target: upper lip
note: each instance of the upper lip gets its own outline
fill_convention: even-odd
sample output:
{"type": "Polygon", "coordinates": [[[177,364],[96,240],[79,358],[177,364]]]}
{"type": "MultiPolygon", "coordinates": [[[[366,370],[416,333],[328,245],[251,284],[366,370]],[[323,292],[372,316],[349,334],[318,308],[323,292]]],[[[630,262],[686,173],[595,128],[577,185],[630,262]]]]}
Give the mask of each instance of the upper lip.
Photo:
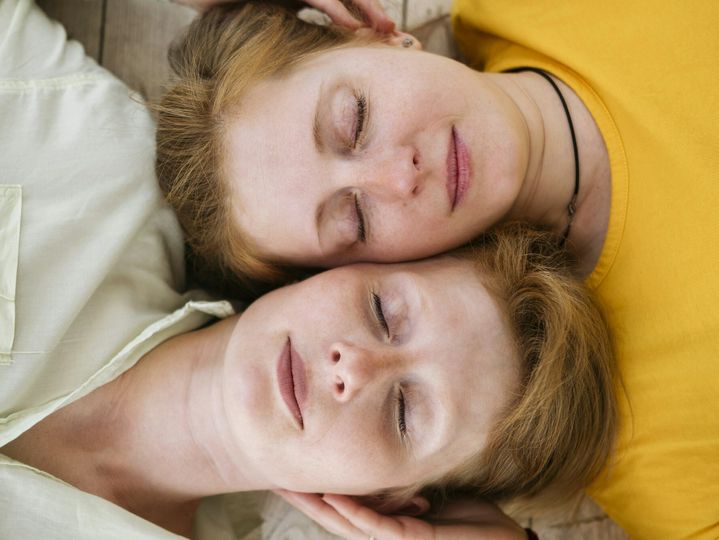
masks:
{"type": "Polygon", "coordinates": [[[300,429],[304,429],[304,419],[302,411],[302,407],[306,400],[307,392],[307,388],[304,362],[300,356],[294,349],[290,338],[288,337],[287,341],[280,355],[277,365],[277,376],[280,393],[291,414],[296,421],[300,429]]]}

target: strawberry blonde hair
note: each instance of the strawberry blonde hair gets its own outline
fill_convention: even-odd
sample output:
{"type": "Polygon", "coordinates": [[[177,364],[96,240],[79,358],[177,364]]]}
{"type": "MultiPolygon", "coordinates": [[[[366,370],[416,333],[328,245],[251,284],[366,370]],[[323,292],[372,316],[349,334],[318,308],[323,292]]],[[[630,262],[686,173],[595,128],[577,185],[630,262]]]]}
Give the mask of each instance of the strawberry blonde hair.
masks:
{"type": "Polygon", "coordinates": [[[294,12],[273,4],[251,2],[214,7],[192,23],[183,38],[170,49],[169,62],[177,77],[157,106],[156,173],[167,200],[174,209],[185,232],[190,270],[203,287],[234,297],[259,294],[270,286],[297,279],[307,272],[268,261],[257,255],[259,251],[232,220],[230,187],[223,176],[224,140],[228,117],[237,109],[249,88],[257,82],[285,72],[309,55],[357,42],[353,34],[334,26],[321,26],[301,21],[294,12]]]}

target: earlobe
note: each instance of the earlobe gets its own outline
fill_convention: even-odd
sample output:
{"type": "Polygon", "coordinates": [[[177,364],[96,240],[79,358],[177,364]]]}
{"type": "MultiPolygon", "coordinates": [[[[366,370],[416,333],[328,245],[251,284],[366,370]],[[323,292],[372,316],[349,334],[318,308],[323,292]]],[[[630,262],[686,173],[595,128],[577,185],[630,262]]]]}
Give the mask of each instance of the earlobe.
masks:
{"type": "Polygon", "coordinates": [[[363,39],[375,38],[379,37],[379,40],[384,43],[391,46],[409,49],[422,50],[422,43],[415,37],[408,33],[397,31],[396,30],[386,34],[378,34],[371,28],[363,27],[356,30],[355,34],[358,38],[363,39]]]}
{"type": "Polygon", "coordinates": [[[411,49],[422,50],[422,43],[415,37],[408,33],[397,31],[393,31],[392,33],[387,35],[385,39],[387,44],[394,46],[411,49]]]}

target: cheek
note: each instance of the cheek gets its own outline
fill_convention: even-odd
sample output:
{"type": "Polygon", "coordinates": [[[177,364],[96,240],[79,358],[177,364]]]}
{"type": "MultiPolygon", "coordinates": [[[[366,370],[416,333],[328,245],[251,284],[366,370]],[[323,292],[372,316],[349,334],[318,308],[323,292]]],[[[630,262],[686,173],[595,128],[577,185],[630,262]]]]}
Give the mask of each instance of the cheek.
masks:
{"type": "Polygon", "coordinates": [[[474,146],[479,150],[476,156],[480,168],[484,170],[484,174],[479,175],[484,178],[513,179],[525,169],[527,164],[529,143],[525,124],[522,118],[514,108],[501,101],[494,104],[493,108],[478,111],[476,124],[483,127],[475,132],[476,142],[474,146]]]}
{"type": "Polygon", "coordinates": [[[223,378],[223,383],[224,406],[229,416],[230,424],[242,441],[250,442],[251,446],[261,448],[272,444],[275,435],[271,428],[278,424],[277,411],[274,394],[268,369],[247,362],[234,365],[224,371],[223,378]]]}
{"type": "Polygon", "coordinates": [[[458,220],[449,221],[437,211],[432,211],[432,201],[426,201],[427,208],[417,212],[400,208],[395,214],[403,212],[405,214],[393,216],[392,223],[385,226],[382,234],[372,248],[371,259],[377,262],[393,262],[417,259],[431,256],[454,248],[471,239],[476,233],[472,226],[458,220]]]}
{"type": "Polygon", "coordinates": [[[296,465],[287,471],[288,479],[294,483],[291,489],[307,491],[339,493],[351,495],[363,495],[388,486],[387,482],[395,467],[388,460],[386,449],[379,444],[377,430],[362,422],[349,422],[345,420],[332,422],[324,433],[311,439],[307,439],[292,449],[296,465]]]}
{"type": "Polygon", "coordinates": [[[371,425],[359,423],[344,430],[344,438],[338,446],[338,455],[342,457],[343,465],[353,481],[358,494],[369,493],[373,491],[396,485],[396,475],[400,472],[399,449],[390,445],[386,439],[382,429],[375,423],[371,425]]]}

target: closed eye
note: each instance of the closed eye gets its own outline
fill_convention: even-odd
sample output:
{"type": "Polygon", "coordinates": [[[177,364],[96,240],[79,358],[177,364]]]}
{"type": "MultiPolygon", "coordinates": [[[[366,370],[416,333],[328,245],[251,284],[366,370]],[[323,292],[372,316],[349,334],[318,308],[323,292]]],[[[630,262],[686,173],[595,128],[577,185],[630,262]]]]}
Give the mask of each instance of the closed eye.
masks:
{"type": "Polygon", "coordinates": [[[355,131],[352,143],[352,148],[356,149],[359,145],[362,135],[365,129],[367,116],[367,100],[365,95],[361,93],[355,95],[356,103],[356,114],[355,131]]]}
{"type": "Polygon", "coordinates": [[[404,393],[400,386],[397,393],[397,420],[399,432],[403,439],[406,435],[407,430],[406,421],[406,401],[404,393]]]}
{"type": "Polygon", "coordinates": [[[381,297],[375,293],[372,293],[373,310],[380,327],[389,339],[391,337],[391,333],[386,319],[382,308],[382,304],[381,297]]]}
{"type": "Polygon", "coordinates": [[[359,198],[359,196],[356,192],[354,195],[354,204],[356,216],[357,224],[357,241],[364,243],[366,240],[366,233],[364,213],[363,213],[359,198]]]}

